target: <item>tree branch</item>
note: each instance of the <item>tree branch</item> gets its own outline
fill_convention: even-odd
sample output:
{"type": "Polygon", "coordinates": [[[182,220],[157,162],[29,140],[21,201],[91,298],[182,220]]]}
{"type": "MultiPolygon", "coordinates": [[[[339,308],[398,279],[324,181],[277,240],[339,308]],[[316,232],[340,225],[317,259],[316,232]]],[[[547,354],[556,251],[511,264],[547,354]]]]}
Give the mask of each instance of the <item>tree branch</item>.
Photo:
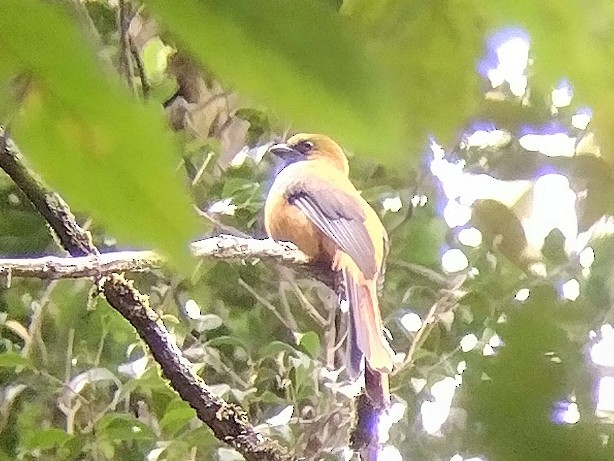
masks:
{"type": "Polygon", "coordinates": [[[198,258],[238,259],[252,261],[261,259],[268,260],[273,260],[285,265],[293,266],[298,265],[305,265],[309,263],[307,256],[299,250],[292,243],[286,242],[276,242],[270,239],[260,239],[246,238],[223,234],[216,237],[209,238],[191,243],[190,248],[193,255],[198,258]]]}
{"type": "MultiPolygon", "coordinates": [[[[111,306],[119,312],[134,326],[142,340],[147,344],[170,384],[178,393],[196,412],[198,417],[212,429],[216,437],[232,446],[249,461],[289,461],[297,459],[288,454],[274,441],[259,434],[249,422],[245,413],[241,408],[230,404],[212,394],[206,385],[192,371],[192,364],[186,359],[154,312],[149,306],[148,299],[134,288],[132,282],[117,274],[107,276],[96,276],[96,281],[111,306]]],[[[100,257],[88,233],[79,226],[67,205],[60,197],[37,180],[23,163],[18,149],[0,127],[0,167],[9,175],[55,232],[62,246],[74,257],[100,257]]]]}
{"type": "MultiPolygon", "coordinates": [[[[38,258],[0,258],[0,274],[6,278],[23,277],[46,279],[79,278],[94,277],[124,272],[138,272],[161,268],[164,264],[164,258],[152,251],[122,251],[71,257],[45,256],[38,258]]],[[[276,242],[270,239],[245,238],[224,234],[190,243],[190,250],[194,258],[249,261],[269,260],[305,273],[334,289],[334,276],[330,269],[309,263],[309,258],[289,242],[276,242]]]]}
{"type": "MultiPolygon", "coordinates": [[[[122,272],[137,272],[161,268],[164,264],[164,259],[153,251],[121,251],[73,257],[46,256],[37,258],[0,258],[0,272],[9,273],[15,277],[26,277],[43,279],[80,278],[105,275],[122,272]]],[[[310,260],[291,243],[240,237],[224,234],[190,243],[191,254],[196,258],[249,261],[270,260],[289,266],[307,266],[310,260]]],[[[309,267],[304,267],[303,270],[314,270],[309,267]]],[[[320,278],[326,279],[325,274],[321,274],[320,278]]]]}
{"type": "Polygon", "coordinates": [[[184,401],[188,402],[196,412],[199,419],[210,427],[218,439],[229,444],[250,461],[290,461],[296,459],[286,454],[276,442],[259,434],[248,421],[247,415],[242,408],[228,403],[211,392],[203,381],[193,373],[193,364],[186,359],[155,313],[149,306],[148,298],[140,293],[132,286],[132,282],[117,274],[105,277],[102,286],[103,292],[108,302],[122,314],[134,327],[142,338],[148,345],[154,358],[159,364],[170,383],[184,401]]]}
{"type": "Polygon", "coordinates": [[[11,277],[20,277],[44,279],[81,278],[93,277],[122,272],[138,272],[161,267],[164,261],[155,253],[150,251],[121,251],[88,256],[72,257],[64,257],[48,256],[37,258],[14,258],[0,259],[0,274],[11,277]]]}

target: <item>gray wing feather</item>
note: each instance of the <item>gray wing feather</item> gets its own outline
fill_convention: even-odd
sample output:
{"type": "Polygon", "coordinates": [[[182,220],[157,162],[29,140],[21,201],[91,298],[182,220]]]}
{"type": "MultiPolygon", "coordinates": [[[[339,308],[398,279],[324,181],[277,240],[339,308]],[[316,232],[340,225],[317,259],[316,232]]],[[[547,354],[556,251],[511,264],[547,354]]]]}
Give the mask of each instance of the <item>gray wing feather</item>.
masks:
{"type": "Polygon", "coordinates": [[[374,245],[365,225],[365,216],[359,204],[352,197],[342,194],[337,191],[333,194],[322,191],[307,191],[303,189],[295,191],[288,197],[288,202],[297,207],[326,235],[339,245],[339,247],[353,259],[365,276],[373,277],[379,269],[376,265],[374,245]]]}

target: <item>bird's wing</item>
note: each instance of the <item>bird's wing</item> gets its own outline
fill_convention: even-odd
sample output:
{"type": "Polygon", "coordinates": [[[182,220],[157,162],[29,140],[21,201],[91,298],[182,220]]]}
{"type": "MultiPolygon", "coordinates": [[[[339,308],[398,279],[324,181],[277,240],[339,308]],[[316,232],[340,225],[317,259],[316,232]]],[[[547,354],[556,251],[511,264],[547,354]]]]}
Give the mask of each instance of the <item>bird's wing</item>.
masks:
{"type": "Polygon", "coordinates": [[[322,232],[336,243],[342,251],[349,255],[366,277],[372,278],[380,268],[377,265],[374,243],[365,223],[366,215],[362,207],[367,205],[361,197],[344,191],[323,181],[310,180],[308,184],[299,184],[288,194],[288,202],[301,210],[322,232]]]}

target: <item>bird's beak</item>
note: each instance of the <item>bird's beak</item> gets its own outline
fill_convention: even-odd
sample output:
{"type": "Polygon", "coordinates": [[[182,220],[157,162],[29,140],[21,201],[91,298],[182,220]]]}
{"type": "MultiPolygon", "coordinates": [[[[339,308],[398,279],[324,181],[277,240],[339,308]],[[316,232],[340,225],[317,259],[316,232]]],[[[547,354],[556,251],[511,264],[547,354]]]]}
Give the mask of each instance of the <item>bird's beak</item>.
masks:
{"type": "Polygon", "coordinates": [[[280,143],[274,145],[269,148],[269,151],[275,155],[282,158],[286,158],[286,157],[299,154],[296,150],[284,143],[280,143]]]}

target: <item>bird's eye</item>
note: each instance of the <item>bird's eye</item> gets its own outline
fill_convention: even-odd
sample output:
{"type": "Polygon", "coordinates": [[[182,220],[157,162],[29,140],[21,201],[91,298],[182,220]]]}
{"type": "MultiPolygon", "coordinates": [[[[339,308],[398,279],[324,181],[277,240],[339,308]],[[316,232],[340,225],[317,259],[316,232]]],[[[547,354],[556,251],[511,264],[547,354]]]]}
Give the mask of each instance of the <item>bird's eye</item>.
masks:
{"type": "Polygon", "coordinates": [[[296,150],[297,150],[303,154],[307,153],[314,148],[314,143],[310,141],[303,141],[296,145],[296,150]]]}

